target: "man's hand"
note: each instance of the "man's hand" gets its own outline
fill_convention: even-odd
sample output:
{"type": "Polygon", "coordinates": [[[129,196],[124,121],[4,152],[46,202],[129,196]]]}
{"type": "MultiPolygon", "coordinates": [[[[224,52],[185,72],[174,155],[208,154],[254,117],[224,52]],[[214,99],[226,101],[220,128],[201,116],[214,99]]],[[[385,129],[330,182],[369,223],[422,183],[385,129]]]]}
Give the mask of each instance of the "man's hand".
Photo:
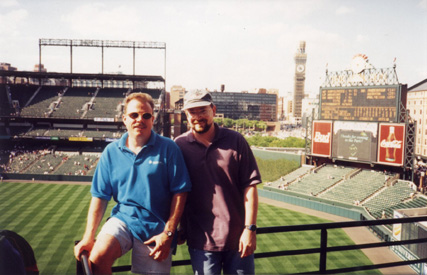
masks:
{"type": "Polygon", "coordinates": [[[78,244],[74,246],[74,253],[75,257],[79,262],[81,259],[80,257],[83,252],[84,251],[88,251],[89,255],[87,256],[89,256],[92,249],[94,245],[95,241],[93,240],[81,240],[78,244]]]}
{"type": "Polygon", "coordinates": [[[163,232],[159,234],[154,236],[148,240],[143,243],[149,246],[154,243],[155,246],[151,249],[150,247],[151,252],[150,252],[149,256],[153,257],[154,260],[158,261],[162,261],[166,259],[169,255],[170,253],[170,249],[172,241],[172,237],[169,237],[163,232]]]}
{"type": "Polygon", "coordinates": [[[241,258],[248,256],[253,254],[256,249],[256,232],[246,229],[244,229],[240,238],[239,245],[239,251],[241,254],[241,258]]]}
{"type": "Polygon", "coordinates": [[[108,201],[98,198],[92,196],[91,202],[89,208],[87,221],[86,228],[85,232],[81,240],[74,248],[74,254],[76,259],[80,261],[80,256],[82,252],[86,250],[90,254],[95,243],[95,234],[104,214],[107,207],[108,201]]]}

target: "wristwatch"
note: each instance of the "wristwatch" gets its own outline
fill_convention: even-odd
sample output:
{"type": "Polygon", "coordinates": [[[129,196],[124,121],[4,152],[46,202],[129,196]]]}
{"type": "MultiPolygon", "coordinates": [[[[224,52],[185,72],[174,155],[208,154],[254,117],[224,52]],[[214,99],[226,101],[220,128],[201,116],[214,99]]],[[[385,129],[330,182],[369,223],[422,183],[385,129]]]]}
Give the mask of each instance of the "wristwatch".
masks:
{"type": "Polygon", "coordinates": [[[164,232],[168,237],[172,237],[173,236],[173,232],[171,231],[164,231],[164,232]]]}
{"type": "Polygon", "coordinates": [[[257,230],[257,226],[254,224],[250,224],[252,225],[245,225],[245,228],[251,231],[255,232],[257,230]]]}

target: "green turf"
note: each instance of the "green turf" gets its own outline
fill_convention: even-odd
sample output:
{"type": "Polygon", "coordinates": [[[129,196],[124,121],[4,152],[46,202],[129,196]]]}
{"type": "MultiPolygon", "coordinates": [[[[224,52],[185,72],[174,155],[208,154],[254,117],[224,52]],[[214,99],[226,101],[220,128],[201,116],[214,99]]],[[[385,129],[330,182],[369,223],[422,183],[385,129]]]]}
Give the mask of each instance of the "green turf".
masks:
{"type": "MultiPolygon", "coordinates": [[[[84,230],[90,197],[89,186],[77,185],[21,183],[10,183],[2,182],[0,186],[0,229],[8,229],[16,232],[25,238],[33,248],[41,274],[75,274],[75,263],[73,255],[73,241],[80,239],[84,230]]],[[[259,235],[257,241],[257,252],[288,250],[317,247],[319,246],[320,233],[315,231],[309,231],[301,233],[286,233],[264,234],[259,235]]],[[[255,261],[257,274],[278,274],[304,272],[318,270],[319,255],[305,255],[304,256],[280,257],[259,259],[255,261]]],[[[265,204],[260,204],[258,222],[259,227],[300,224],[307,224],[328,222],[319,218],[265,204]]],[[[327,268],[331,269],[371,264],[368,258],[360,251],[338,252],[328,254],[327,268]]],[[[328,231],[330,246],[353,244],[352,240],[341,230],[328,231]]],[[[173,260],[187,259],[189,258],[186,246],[180,246],[173,260]]],[[[172,273],[191,273],[191,267],[186,266],[172,268],[172,273]]],[[[115,265],[129,265],[130,255],[126,255],[117,261],[115,265]]],[[[379,271],[366,271],[362,274],[379,274],[379,271]]],[[[112,203],[110,203],[107,213],[111,211],[112,203]]]]}

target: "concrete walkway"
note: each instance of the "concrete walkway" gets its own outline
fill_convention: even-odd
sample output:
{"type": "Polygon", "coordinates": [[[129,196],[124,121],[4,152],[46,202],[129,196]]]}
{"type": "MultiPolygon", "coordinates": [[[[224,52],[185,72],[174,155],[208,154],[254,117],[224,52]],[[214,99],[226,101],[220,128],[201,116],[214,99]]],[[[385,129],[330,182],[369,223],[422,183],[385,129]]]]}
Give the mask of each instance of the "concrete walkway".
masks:
{"type": "MultiPolygon", "coordinates": [[[[260,196],[259,199],[260,202],[291,210],[318,217],[334,222],[351,221],[350,219],[307,208],[294,205],[265,198],[260,196]]],[[[371,260],[373,264],[378,264],[387,263],[395,261],[403,261],[387,247],[379,248],[362,249],[362,252],[371,260]]],[[[354,228],[347,228],[343,229],[352,240],[357,244],[375,243],[381,241],[365,227],[356,227],[354,228]]],[[[418,274],[408,266],[401,266],[399,267],[394,267],[379,269],[382,273],[387,275],[408,274],[418,274]]]]}

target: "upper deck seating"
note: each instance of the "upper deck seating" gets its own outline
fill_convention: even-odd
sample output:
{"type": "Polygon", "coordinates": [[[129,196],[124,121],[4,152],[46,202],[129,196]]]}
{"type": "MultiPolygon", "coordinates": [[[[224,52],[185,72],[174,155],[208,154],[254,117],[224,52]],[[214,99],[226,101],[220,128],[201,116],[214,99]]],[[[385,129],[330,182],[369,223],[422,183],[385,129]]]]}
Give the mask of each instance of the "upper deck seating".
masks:
{"type": "Polygon", "coordinates": [[[82,132],[82,136],[86,137],[101,138],[115,138],[117,139],[121,137],[124,132],[116,129],[87,129],[82,132]]]}
{"type": "Polygon", "coordinates": [[[81,137],[82,130],[71,128],[53,128],[55,129],[50,129],[45,132],[44,134],[45,136],[56,137],[66,137],[64,138],[71,137],[81,137]]]}
{"type": "Polygon", "coordinates": [[[84,112],[88,108],[88,104],[91,100],[94,95],[96,88],[69,88],[66,92],[61,98],[61,102],[60,103],[50,117],[61,118],[81,118],[84,112]]]}
{"type": "Polygon", "coordinates": [[[21,111],[20,115],[30,117],[47,117],[50,112],[55,108],[57,101],[62,90],[62,87],[43,86],[33,98],[29,101],[27,106],[27,102],[21,103],[21,111]]]}
{"type": "Polygon", "coordinates": [[[6,85],[0,85],[0,116],[8,116],[12,114],[10,113],[15,113],[14,109],[11,109],[10,106],[9,99],[7,93],[6,85]]]}
{"type": "Polygon", "coordinates": [[[86,115],[86,118],[93,118],[97,117],[106,118],[111,118],[120,117],[122,112],[121,105],[125,97],[127,89],[119,88],[104,88],[99,90],[94,101],[91,109],[89,109],[86,115]]]}

